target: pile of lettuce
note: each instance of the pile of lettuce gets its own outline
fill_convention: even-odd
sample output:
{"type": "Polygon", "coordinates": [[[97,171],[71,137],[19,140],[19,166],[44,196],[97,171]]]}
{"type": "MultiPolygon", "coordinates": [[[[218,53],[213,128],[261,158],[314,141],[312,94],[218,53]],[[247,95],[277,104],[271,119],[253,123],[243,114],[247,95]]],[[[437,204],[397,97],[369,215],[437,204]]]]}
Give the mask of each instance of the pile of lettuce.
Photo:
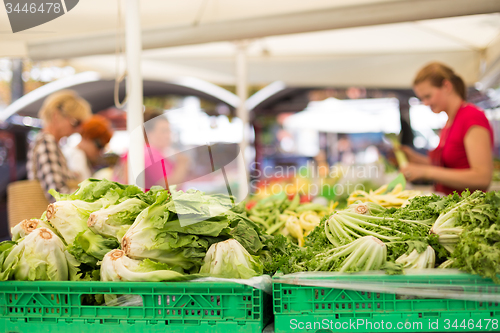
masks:
{"type": "Polygon", "coordinates": [[[259,255],[264,249],[264,244],[270,236],[263,234],[257,225],[243,213],[243,205],[234,205],[234,198],[224,195],[209,195],[199,191],[189,190],[185,192],[154,187],[146,193],[137,187],[104,180],[89,179],[81,183],[78,190],[68,195],[50,191],[57,201],[48,206],[41,218],[23,221],[13,228],[13,241],[0,243],[0,280],[54,280],[153,281],[173,281],[189,279],[200,276],[213,276],[229,278],[245,278],[262,275],[263,271],[259,255]],[[226,267],[220,268],[216,261],[228,240],[232,240],[230,260],[224,253],[226,267]],[[213,246],[220,243],[215,255],[213,246]]]}

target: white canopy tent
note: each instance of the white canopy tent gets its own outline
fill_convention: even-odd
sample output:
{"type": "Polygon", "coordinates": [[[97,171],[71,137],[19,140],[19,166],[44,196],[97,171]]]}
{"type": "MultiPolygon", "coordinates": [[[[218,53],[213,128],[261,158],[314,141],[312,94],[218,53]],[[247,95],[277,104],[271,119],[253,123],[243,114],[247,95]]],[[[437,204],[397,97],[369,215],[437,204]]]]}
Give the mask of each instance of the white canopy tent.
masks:
{"type": "MultiPolygon", "coordinates": [[[[248,48],[249,82],[253,84],[267,84],[278,79],[289,85],[300,86],[359,86],[379,88],[410,88],[415,73],[425,64],[431,61],[440,61],[450,65],[461,74],[469,86],[481,80],[485,87],[489,87],[497,80],[500,73],[500,13],[478,15],[342,29],[260,38],[253,41],[248,48]]],[[[228,76],[233,75],[234,83],[234,46],[228,41],[209,44],[145,51],[144,56],[145,61],[153,61],[203,70],[210,70],[228,76]]]]}
{"type": "MultiPolygon", "coordinates": [[[[225,84],[236,82],[235,67],[236,46],[230,41],[246,39],[252,40],[247,50],[249,83],[266,84],[279,79],[290,85],[321,85],[383,87],[409,87],[411,79],[418,67],[431,60],[440,60],[456,68],[470,85],[482,79],[487,87],[500,71],[500,0],[318,0],[304,1],[292,0],[237,2],[229,0],[203,0],[179,1],[149,0],[141,2],[142,46],[145,51],[142,56],[143,66],[157,67],[190,75],[199,72],[202,78],[225,84]]],[[[20,56],[38,60],[60,58],[67,59],[84,56],[110,54],[115,52],[117,37],[118,1],[81,0],[74,9],[55,20],[23,32],[14,34],[4,33],[10,30],[6,13],[0,10],[0,31],[4,31],[0,40],[0,56],[20,56]]],[[[115,61],[113,56],[107,59],[98,57],[75,60],[75,65],[97,70],[115,70],[113,64],[104,69],[102,64],[115,61]]]]}

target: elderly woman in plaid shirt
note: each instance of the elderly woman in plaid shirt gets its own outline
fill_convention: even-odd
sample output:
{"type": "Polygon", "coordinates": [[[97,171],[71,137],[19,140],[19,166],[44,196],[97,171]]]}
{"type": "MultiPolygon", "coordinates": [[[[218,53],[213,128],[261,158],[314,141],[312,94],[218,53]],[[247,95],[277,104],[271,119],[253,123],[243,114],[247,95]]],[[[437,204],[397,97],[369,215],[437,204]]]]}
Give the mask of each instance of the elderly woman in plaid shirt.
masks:
{"type": "Polygon", "coordinates": [[[47,190],[52,188],[61,193],[70,193],[72,189],[72,185],[76,183],[68,168],[66,159],[63,154],[58,144],[60,139],[68,136],[78,131],[82,122],[91,117],[91,109],[89,103],[80,97],[74,92],[69,90],[65,90],[53,94],[46,98],[42,107],[39,112],[39,116],[44,123],[44,127],[31,144],[28,156],[27,168],[28,174],[28,179],[35,179],[39,180],[47,198],[50,202],[54,200],[47,190]]]}

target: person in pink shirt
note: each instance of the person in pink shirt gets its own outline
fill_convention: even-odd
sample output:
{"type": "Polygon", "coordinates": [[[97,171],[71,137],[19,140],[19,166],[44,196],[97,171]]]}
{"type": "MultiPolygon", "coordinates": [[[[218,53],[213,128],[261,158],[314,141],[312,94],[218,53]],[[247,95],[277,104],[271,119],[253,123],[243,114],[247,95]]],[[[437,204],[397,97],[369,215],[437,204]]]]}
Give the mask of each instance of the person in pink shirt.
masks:
{"type": "Polygon", "coordinates": [[[492,179],[493,169],[493,133],[492,128],[483,111],[474,105],[466,102],[466,88],[463,80],[450,68],[440,63],[434,62],[421,69],[414,81],[413,86],[416,96],[435,113],[446,112],[448,120],[440,135],[440,142],[437,148],[429,153],[429,156],[421,155],[406,145],[402,147],[410,162],[407,167],[401,169],[401,171],[409,181],[421,179],[430,180],[435,183],[435,190],[445,194],[449,194],[455,191],[459,193],[467,188],[471,191],[478,190],[487,190],[492,179]]]}
{"type": "MultiPolygon", "coordinates": [[[[186,176],[189,169],[189,160],[184,154],[180,153],[175,154],[175,161],[168,157],[165,157],[171,145],[171,139],[170,124],[165,116],[163,111],[155,108],[146,108],[144,115],[144,132],[146,144],[144,148],[145,168],[145,189],[149,190],[152,186],[157,185],[167,188],[169,186],[180,184],[186,176]]],[[[121,165],[123,172],[115,179],[123,183],[127,183],[127,161],[128,155],[126,152],[121,159],[121,165]]]]}

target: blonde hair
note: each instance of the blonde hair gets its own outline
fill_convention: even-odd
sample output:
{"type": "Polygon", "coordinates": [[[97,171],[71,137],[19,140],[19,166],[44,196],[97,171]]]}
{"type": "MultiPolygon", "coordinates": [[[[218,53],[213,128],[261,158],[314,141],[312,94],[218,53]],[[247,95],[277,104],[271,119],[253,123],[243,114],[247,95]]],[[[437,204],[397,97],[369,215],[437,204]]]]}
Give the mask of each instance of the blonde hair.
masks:
{"type": "Polygon", "coordinates": [[[449,81],[452,85],[455,92],[464,100],[466,100],[466,87],[464,82],[462,78],[455,73],[451,68],[441,63],[437,62],[432,62],[421,69],[418,73],[414,80],[413,85],[414,86],[425,81],[429,81],[432,86],[439,88],[443,86],[444,79],[445,80],[449,81]]]}
{"type": "Polygon", "coordinates": [[[63,90],[58,92],[57,92],[50,95],[46,98],[39,112],[39,116],[43,121],[45,123],[49,123],[55,111],[60,111],[64,115],[73,117],[82,122],[90,118],[92,114],[90,104],[75,92],[71,90],[63,90]]]}

